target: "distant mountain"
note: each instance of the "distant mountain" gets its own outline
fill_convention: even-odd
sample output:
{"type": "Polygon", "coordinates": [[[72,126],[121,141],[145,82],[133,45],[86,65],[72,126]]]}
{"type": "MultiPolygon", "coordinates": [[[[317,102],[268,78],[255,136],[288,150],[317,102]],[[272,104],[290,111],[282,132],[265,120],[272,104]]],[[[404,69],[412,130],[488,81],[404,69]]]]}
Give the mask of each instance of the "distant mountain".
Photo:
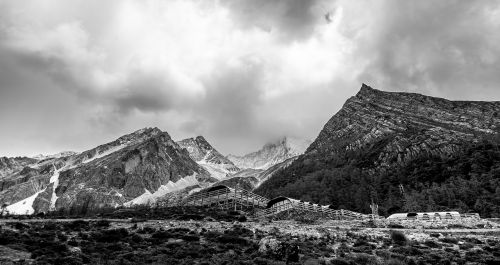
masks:
{"type": "Polygon", "coordinates": [[[455,209],[463,212],[474,211],[484,216],[500,216],[500,130],[500,102],[483,102],[453,101],[411,93],[385,92],[363,85],[357,95],[347,100],[342,109],[329,120],[307,151],[289,166],[275,174],[255,191],[270,197],[278,195],[288,196],[368,213],[371,200],[378,203],[382,215],[400,211],[443,210],[455,209]]]}
{"type": "Polygon", "coordinates": [[[99,207],[110,206],[129,205],[139,203],[153,202],[168,193],[190,187],[206,186],[218,181],[210,177],[209,173],[190,158],[189,154],[170,138],[169,134],[156,128],[145,128],[121,137],[114,141],[78,154],[71,155],[37,161],[33,159],[18,167],[8,175],[0,178],[0,204],[9,204],[7,208],[10,212],[19,214],[45,212],[52,210],[65,209],[75,211],[85,211],[99,207]]]}
{"type": "Polygon", "coordinates": [[[199,137],[186,139],[176,142],[180,147],[186,149],[190,157],[209,172],[211,176],[217,179],[222,180],[241,170],[236,166],[228,159],[221,154],[214,148],[209,144],[203,136],[197,136],[199,137]]]}
{"type": "Polygon", "coordinates": [[[0,179],[20,170],[26,166],[33,163],[37,161],[38,160],[34,159],[26,157],[16,157],[12,158],[4,157],[0,157],[0,179]]]}
{"type": "Polygon", "coordinates": [[[32,157],[33,159],[40,160],[50,159],[71,156],[78,154],[77,152],[69,151],[64,151],[51,155],[46,155],[40,154],[32,157]]]}
{"type": "Polygon", "coordinates": [[[302,154],[307,148],[311,142],[307,140],[301,140],[289,137],[285,137],[277,141],[266,144],[259,150],[243,156],[228,155],[228,159],[232,161],[237,167],[244,169],[267,169],[288,159],[302,154]]]}
{"type": "Polygon", "coordinates": [[[228,178],[217,183],[217,185],[224,185],[232,187],[236,187],[248,190],[253,190],[258,187],[267,180],[275,174],[279,172],[290,165],[294,161],[299,157],[295,156],[280,163],[276,164],[265,170],[263,169],[245,169],[238,172],[232,175],[228,178]]]}

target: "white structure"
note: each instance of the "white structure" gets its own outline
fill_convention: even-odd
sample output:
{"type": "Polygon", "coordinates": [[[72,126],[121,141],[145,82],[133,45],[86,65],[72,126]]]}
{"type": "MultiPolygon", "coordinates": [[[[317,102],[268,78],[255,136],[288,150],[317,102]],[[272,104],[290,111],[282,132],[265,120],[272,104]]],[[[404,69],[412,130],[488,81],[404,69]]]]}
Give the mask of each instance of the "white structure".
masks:
{"type": "Polygon", "coordinates": [[[399,213],[393,214],[386,218],[389,220],[441,220],[460,219],[461,217],[460,213],[455,211],[451,211],[449,212],[423,212],[415,213],[417,212],[403,213],[399,213]]]}

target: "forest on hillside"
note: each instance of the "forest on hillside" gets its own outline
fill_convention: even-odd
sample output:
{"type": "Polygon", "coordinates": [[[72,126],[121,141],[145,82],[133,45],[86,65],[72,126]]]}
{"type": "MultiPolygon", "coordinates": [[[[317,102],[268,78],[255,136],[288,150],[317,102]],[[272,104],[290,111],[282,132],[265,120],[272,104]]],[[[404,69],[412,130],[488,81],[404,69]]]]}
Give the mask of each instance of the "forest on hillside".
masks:
{"type": "Polygon", "coordinates": [[[372,201],[379,205],[379,214],[386,216],[396,212],[417,211],[443,211],[456,210],[463,213],[476,212],[483,217],[500,217],[500,139],[491,137],[475,143],[464,143],[461,150],[447,157],[441,157],[424,154],[404,165],[390,170],[384,170],[376,167],[373,162],[383,144],[376,144],[360,150],[340,153],[330,152],[319,152],[303,155],[288,167],[280,171],[257,189],[256,193],[269,197],[285,196],[326,205],[330,204],[337,208],[347,209],[367,213],[371,211],[369,206],[372,201]]]}

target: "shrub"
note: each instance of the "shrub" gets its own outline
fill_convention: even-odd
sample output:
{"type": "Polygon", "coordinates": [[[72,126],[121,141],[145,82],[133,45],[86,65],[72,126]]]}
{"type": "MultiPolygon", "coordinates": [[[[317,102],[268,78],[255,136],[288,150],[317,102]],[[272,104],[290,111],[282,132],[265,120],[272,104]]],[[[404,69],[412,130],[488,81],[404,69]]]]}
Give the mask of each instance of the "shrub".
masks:
{"type": "Polygon", "coordinates": [[[93,233],[93,237],[96,241],[101,242],[109,242],[107,243],[113,242],[117,242],[124,238],[128,236],[128,232],[127,230],[123,228],[118,228],[120,229],[114,229],[106,230],[99,232],[93,233]]]}
{"type": "Polygon", "coordinates": [[[399,224],[389,224],[388,227],[390,228],[397,229],[401,229],[405,228],[405,227],[399,224]]]}
{"type": "Polygon", "coordinates": [[[394,243],[398,245],[406,245],[408,242],[408,240],[404,234],[405,233],[403,233],[399,231],[394,231],[394,230],[390,232],[390,236],[393,242],[394,243]]]}
{"type": "Polygon", "coordinates": [[[148,226],[147,227],[143,227],[143,228],[137,231],[137,233],[147,234],[151,234],[156,232],[156,229],[148,226]]]}
{"type": "Polygon", "coordinates": [[[431,248],[441,248],[441,245],[440,245],[434,241],[430,240],[428,240],[424,242],[424,246],[425,245],[431,248]]]}
{"type": "Polygon", "coordinates": [[[135,243],[140,243],[144,241],[144,240],[141,236],[134,233],[131,237],[131,241],[135,243]]]}
{"type": "Polygon", "coordinates": [[[376,257],[371,255],[365,254],[357,254],[352,258],[355,264],[364,265],[377,265],[379,264],[376,257]]]}
{"type": "Polygon", "coordinates": [[[385,264],[390,265],[406,265],[405,262],[402,261],[398,259],[390,259],[386,261],[385,260],[385,264]]]}
{"type": "Polygon", "coordinates": [[[60,232],[58,232],[57,235],[57,237],[60,241],[65,242],[68,240],[68,236],[60,232]]]}
{"type": "Polygon", "coordinates": [[[174,238],[175,236],[175,234],[171,233],[168,231],[156,231],[158,232],[154,232],[151,237],[155,239],[163,239],[174,238]]]}
{"type": "Polygon", "coordinates": [[[245,238],[237,237],[239,236],[227,235],[222,235],[217,238],[217,241],[225,244],[230,243],[242,245],[246,245],[248,242],[245,238]]]}
{"type": "Polygon", "coordinates": [[[461,245],[458,247],[462,250],[468,250],[474,247],[473,244],[469,243],[465,243],[461,245]]]}
{"type": "Polygon", "coordinates": [[[64,226],[66,230],[75,230],[88,229],[89,225],[89,223],[88,221],[80,220],[76,220],[71,222],[65,223],[64,222],[64,226]]]}
{"type": "Polygon", "coordinates": [[[401,247],[396,247],[391,250],[392,252],[400,254],[406,256],[414,256],[421,255],[422,253],[420,250],[414,247],[408,246],[405,246],[401,247]]]}
{"type": "Polygon", "coordinates": [[[191,242],[195,241],[199,241],[200,237],[196,235],[183,235],[181,238],[186,241],[191,241],[191,242]]]}
{"type": "Polygon", "coordinates": [[[246,222],[247,221],[247,217],[244,215],[240,215],[242,216],[239,216],[237,220],[240,222],[246,222]]]}
{"type": "Polygon", "coordinates": [[[458,239],[450,237],[447,237],[439,239],[441,242],[454,244],[458,244],[458,239]]]}
{"type": "Polygon", "coordinates": [[[31,227],[27,224],[19,222],[16,222],[12,224],[12,227],[16,228],[14,229],[22,230],[30,228],[31,227]]]}
{"type": "Polygon", "coordinates": [[[96,222],[96,226],[101,227],[109,227],[110,225],[110,221],[105,219],[101,219],[103,220],[99,220],[96,222]]]}
{"type": "Polygon", "coordinates": [[[330,264],[333,265],[351,265],[352,263],[344,259],[340,258],[341,259],[334,259],[330,261],[330,264]]]}

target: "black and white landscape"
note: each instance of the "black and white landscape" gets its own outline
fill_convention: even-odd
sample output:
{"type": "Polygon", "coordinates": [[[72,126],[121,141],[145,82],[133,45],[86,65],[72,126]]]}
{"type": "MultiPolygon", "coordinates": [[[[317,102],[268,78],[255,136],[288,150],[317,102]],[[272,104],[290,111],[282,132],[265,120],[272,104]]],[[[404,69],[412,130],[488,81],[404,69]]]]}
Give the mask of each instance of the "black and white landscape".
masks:
{"type": "Polygon", "coordinates": [[[500,23],[500,3],[493,1],[345,1],[341,0],[129,1],[0,1],[0,264],[500,264],[500,23]]]}

